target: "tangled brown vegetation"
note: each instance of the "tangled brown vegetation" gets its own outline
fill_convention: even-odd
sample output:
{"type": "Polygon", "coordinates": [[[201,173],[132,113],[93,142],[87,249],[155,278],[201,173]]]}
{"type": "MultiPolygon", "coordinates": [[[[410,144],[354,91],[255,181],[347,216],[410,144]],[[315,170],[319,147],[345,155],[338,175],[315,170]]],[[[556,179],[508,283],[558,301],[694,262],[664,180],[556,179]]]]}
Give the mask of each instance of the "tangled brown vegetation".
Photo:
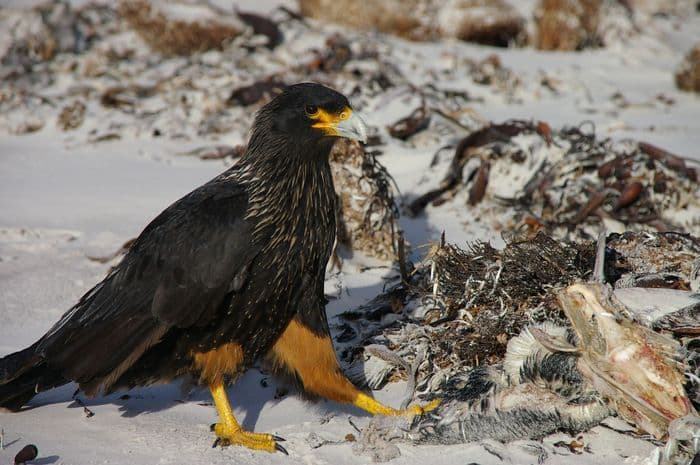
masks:
{"type": "Polygon", "coordinates": [[[144,0],[123,0],[120,4],[119,11],[122,16],[150,47],[166,56],[177,55],[188,55],[193,53],[213,49],[221,49],[227,42],[240,35],[243,31],[243,26],[235,16],[216,14],[204,6],[196,6],[189,4],[181,4],[177,7],[193,10],[190,15],[196,19],[190,19],[182,15],[176,16],[168,12],[166,5],[154,1],[144,0]]]}
{"type": "Polygon", "coordinates": [[[631,141],[616,142],[605,138],[600,139],[582,126],[553,130],[544,122],[510,120],[503,123],[486,125],[464,137],[457,147],[447,174],[439,187],[415,199],[410,206],[410,211],[416,215],[429,204],[438,205],[449,200],[462,190],[468,204],[475,208],[484,202],[493,207],[488,214],[494,217],[498,206],[511,205],[514,209],[504,210],[498,222],[516,228],[523,227],[534,231],[543,230],[558,238],[593,239],[601,225],[632,229],[654,229],[658,231],[676,231],[699,234],[700,217],[696,213],[700,201],[697,196],[698,169],[681,157],[648,143],[631,141]],[[498,183],[491,183],[490,179],[499,179],[498,183]]]}
{"type": "Polygon", "coordinates": [[[450,2],[441,2],[433,0],[374,0],[359,2],[344,0],[300,0],[300,9],[302,14],[316,19],[333,22],[361,30],[375,30],[399,36],[411,40],[433,40],[441,38],[456,38],[461,40],[504,47],[514,42],[525,43],[525,21],[510,4],[503,0],[458,0],[450,2]]]}
{"type": "Polygon", "coordinates": [[[397,256],[397,238],[399,233],[398,218],[398,209],[394,199],[394,191],[391,178],[387,171],[376,159],[372,153],[365,153],[364,149],[358,142],[345,139],[336,141],[330,155],[331,167],[338,200],[337,235],[339,243],[349,248],[383,260],[395,260],[397,256]]]}
{"type": "Polygon", "coordinates": [[[676,71],[675,76],[676,86],[682,90],[696,92],[700,92],[700,44],[698,44],[690,50],[676,71]]]}
{"type": "Polygon", "coordinates": [[[600,39],[597,32],[601,6],[601,0],[541,0],[535,10],[534,14],[536,29],[534,44],[538,48],[544,50],[575,51],[593,45],[599,45],[600,39]]]}

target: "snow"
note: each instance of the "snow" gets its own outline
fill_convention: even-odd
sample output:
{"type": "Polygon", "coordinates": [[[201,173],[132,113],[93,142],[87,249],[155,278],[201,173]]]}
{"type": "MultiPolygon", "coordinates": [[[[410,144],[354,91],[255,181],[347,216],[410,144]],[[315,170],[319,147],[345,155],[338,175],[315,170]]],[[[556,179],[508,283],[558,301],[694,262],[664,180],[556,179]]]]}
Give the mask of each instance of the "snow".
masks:
{"type": "MultiPolygon", "coordinates": [[[[161,209],[226,168],[224,162],[199,160],[176,155],[191,146],[219,143],[205,138],[182,141],[150,138],[145,133],[97,144],[86,142],[88,128],[65,134],[51,123],[37,133],[21,136],[0,133],[0,357],[34,342],[86,291],[104,277],[112,263],[100,264],[86,257],[108,255],[137,234],[161,209]]],[[[497,49],[450,41],[418,45],[382,36],[418,87],[430,83],[484,97],[467,105],[483,121],[521,118],[547,121],[553,128],[592,120],[601,136],[645,140],[680,155],[700,160],[700,97],[675,90],[672,73],[687,49],[700,40],[700,17],[696,15],[680,19],[651,18],[642,36],[604,49],[572,53],[546,53],[528,49],[497,49]],[[475,84],[468,76],[453,75],[453,65],[465,59],[479,60],[494,53],[523,83],[512,97],[475,84]],[[544,91],[537,83],[549,78],[557,91],[544,91]],[[619,92],[628,104],[619,105],[610,97],[619,92]],[[668,106],[657,97],[661,95],[676,102],[668,106]]],[[[5,450],[0,451],[0,464],[8,463],[27,442],[38,445],[40,464],[260,464],[291,463],[343,465],[369,462],[369,457],[356,455],[346,435],[358,435],[350,421],[362,429],[370,418],[357,409],[324,401],[312,405],[290,393],[275,401],[276,383],[255,368],[228,390],[237,416],[245,428],[284,436],[290,457],[238,448],[211,448],[213,437],[208,428],[217,418],[206,390],[196,390],[191,397],[182,394],[179,384],[143,388],[96,399],[81,399],[95,415],[89,418],[71,398],[76,386],[69,385],[38,395],[21,414],[0,413],[0,428],[4,429],[5,450]],[[333,442],[316,448],[319,438],[333,442]]],[[[654,444],[614,431],[631,429],[621,421],[607,420],[611,427],[599,426],[581,436],[589,450],[579,455],[554,444],[573,439],[561,433],[543,441],[502,444],[488,442],[441,447],[398,444],[401,454],[392,464],[514,463],[521,464],[648,464],[654,444]]],[[[439,184],[452,152],[445,150],[435,168],[429,165],[439,147],[454,141],[454,135],[438,140],[427,138],[405,143],[389,139],[380,160],[394,177],[403,195],[410,200],[439,184]]],[[[400,219],[409,241],[416,247],[438,238],[442,231],[456,244],[476,237],[500,244],[500,232],[491,230],[474,212],[454,204],[448,207],[428,207],[425,216],[400,219]]],[[[372,261],[358,254],[346,263],[342,273],[328,276],[325,293],[338,296],[327,308],[330,316],[362,304],[379,293],[386,278],[397,274],[388,267],[363,268],[372,261]]],[[[413,111],[417,100],[411,93],[365,102],[362,111],[370,125],[381,128],[413,111]]],[[[405,387],[398,382],[374,393],[379,400],[398,407],[405,387]]],[[[278,3],[294,8],[294,2],[252,1],[236,2],[240,10],[269,11],[278,3]]],[[[241,131],[224,137],[232,145],[246,138],[241,131]]],[[[513,2],[521,12],[532,11],[531,2],[513,2]]],[[[322,42],[312,38],[295,46],[318,47],[322,42]]],[[[232,3],[220,0],[213,3],[224,9],[232,3]]]]}

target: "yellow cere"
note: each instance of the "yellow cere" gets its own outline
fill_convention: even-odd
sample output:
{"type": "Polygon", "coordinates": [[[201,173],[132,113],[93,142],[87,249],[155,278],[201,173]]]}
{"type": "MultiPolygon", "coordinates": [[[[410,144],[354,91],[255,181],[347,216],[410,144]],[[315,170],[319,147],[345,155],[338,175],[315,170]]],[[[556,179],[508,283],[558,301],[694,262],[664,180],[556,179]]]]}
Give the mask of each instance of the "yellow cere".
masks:
{"type": "Polygon", "coordinates": [[[332,113],[326,111],[320,108],[313,114],[309,115],[310,118],[316,121],[311,127],[322,130],[325,135],[339,136],[336,125],[342,121],[347,120],[352,115],[352,109],[348,107],[344,107],[340,112],[332,113]]]}

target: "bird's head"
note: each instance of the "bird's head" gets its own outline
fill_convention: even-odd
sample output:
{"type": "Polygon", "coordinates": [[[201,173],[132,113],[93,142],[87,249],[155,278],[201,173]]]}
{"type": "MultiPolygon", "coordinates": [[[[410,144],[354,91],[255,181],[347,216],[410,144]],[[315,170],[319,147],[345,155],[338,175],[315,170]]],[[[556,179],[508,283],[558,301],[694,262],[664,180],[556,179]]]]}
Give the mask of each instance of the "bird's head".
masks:
{"type": "Polygon", "coordinates": [[[261,109],[255,123],[255,128],[259,127],[278,136],[298,141],[305,144],[322,143],[332,143],[334,137],[345,137],[366,142],[367,132],[366,125],[360,116],[353,110],[345,96],[323,85],[312,83],[303,83],[290,86],[261,109]]]}

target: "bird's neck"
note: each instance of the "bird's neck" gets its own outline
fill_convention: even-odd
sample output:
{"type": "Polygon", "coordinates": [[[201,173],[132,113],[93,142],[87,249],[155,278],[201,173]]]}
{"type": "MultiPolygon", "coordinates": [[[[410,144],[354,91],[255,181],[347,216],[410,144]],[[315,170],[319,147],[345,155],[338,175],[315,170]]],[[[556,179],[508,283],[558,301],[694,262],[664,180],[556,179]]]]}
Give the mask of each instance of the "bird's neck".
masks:
{"type": "Polygon", "coordinates": [[[248,166],[249,180],[248,184],[250,192],[248,218],[254,219],[256,236],[262,238],[273,246],[281,244],[296,245],[318,235],[331,237],[322,239],[324,242],[333,241],[335,232],[335,193],[328,159],[332,141],[322,144],[300,144],[278,143],[246,154],[248,166]]]}

